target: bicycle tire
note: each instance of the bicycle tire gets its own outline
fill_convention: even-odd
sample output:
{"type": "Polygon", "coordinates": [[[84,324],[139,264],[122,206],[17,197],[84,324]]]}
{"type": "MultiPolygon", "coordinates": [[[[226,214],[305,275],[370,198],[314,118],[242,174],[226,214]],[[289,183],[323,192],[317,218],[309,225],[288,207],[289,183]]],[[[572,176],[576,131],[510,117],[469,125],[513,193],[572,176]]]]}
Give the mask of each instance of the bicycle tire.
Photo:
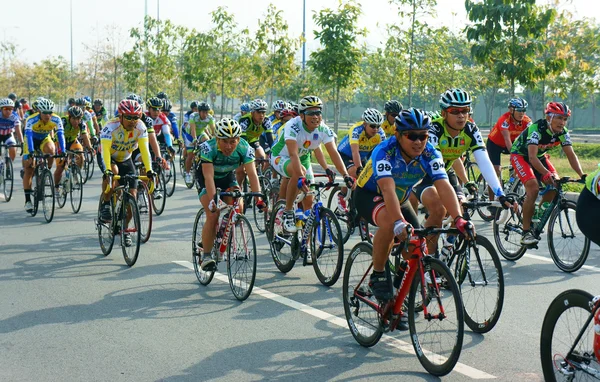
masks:
{"type": "Polygon", "coordinates": [[[576,218],[576,203],[565,200],[553,210],[548,221],[547,239],[550,254],[556,266],[563,271],[569,273],[579,270],[586,263],[590,248],[590,241],[578,228],[576,218]],[[577,236],[573,240],[563,246],[557,251],[554,235],[555,229],[555,224],[557,221],[562,234],[559,236],[566,236],[564,231],[566,222],[566,229],[577,229],[579,234],[572,233],[567,232],[567,237],[569,233],[577,236]],[[576,242],[583,240],[583,247],[580,252],[571,257],[568,255],[576,242]],[[566,213],[564,216],[561,212],[572,210],[573,214],[566,213]]]}
{"type": "Polygon", "coordinates": [[[149,239],[151,235],[152,229],[152,213],[153,209],[151,205],[150,197],[146,183],[140,180],[138,183],[136,200],[138,205],[138,210],[140,215],[140,219],[141,239],[142,243],[146,243],[149,239]]]}
{"type": "MultiPolygon", "coordinates": [[[[564,356],[572,347],[580,359],[593,348],[594,331],[593,326],[593,317],[589,324],[584,327],[585,323],[590,317],[592,310],[590,304],[594,296],[583,290],[572,289],[562,292],[551,302],[545,315],[541,330],[540,353],[542,369],[545,381],[556,381],[558,376],[563,377],[558,380],[564,380],[566,376],[557,370],[556,364],[560,365],[560,360],[556,357],[559,355],[564,356]],[[581,331],[585,331],[578,344],[573,343],[581,331]],[[572,338],[559,338],[560,333],[573,336],[572,338]],[[563,315],[568,317],[564,321],[559,321],[563,315]]],[[[594,358],[593,354],[586,357],[592,362],[594,358]]],[[[579,378],[574,378],[568,380],[579,380],[579,378]]],[[[573,370],[574,376],[578,370],[573,370]]]]}
{"type": "Polygon", "coordinates": [[[367,347],[371,347],[378,343],[383,334],[383,331],[377,310],[356,296],[357,291],[362,297],[367,298],[374,304],[378,304],[377,300],[370,292],[367,284],[369,279],[368,274],[372,268],[372,244],[364,242],[360,242],[352,248],[347,258],[344,270],[343,285],[343,300],[345,316],[351,333],[355,340],[362,346],[367,347]]]}
{"type": "Polygon", "coordinates": [[[39,181],[41,176],[40,172],[41,171],[36,168],[34,172],[34,178],[32,178],[32,184],[34,187],[31,194],[32,200],[33,208],[30,213],[32,217],[35,217],[38,211],[40,199],[41,199],[40,193],[40,189],[42,188],[39,181]]]}
{"type": "Polygon", "coordinates": [[[58,208],[62,209],[65,205],[67,200],[67,190],[66,192],[68,181],[64,178],[64,174],[63,177],[60,182],[59,190],[59,194],[56,201],[58,206],[58,208]]]}
{"type": "Polygon", "coordinates": [[[165,175],[165,190],[167,197],[171,197],[174,193],[176,187],[176,183],[177,173],[174,160],[172,157],[169,162],[170,167],[168,176],[165,175]]]}
{"type": "Polygon", "coordinates": [[[202,247],[198,244],[201,244],[202,230],[206,219],[203,207],[200,207],[196,215],[194,222],[192,236],[192,262],[196,276],[201,285],[207,286],[212,280],[215,273],[215,269],[207,271],[202,270],[200,266],[200,261],[203,254],[202,247]]]}
{"type": "MultiPolygon", "coordinates": [[[[500,208],[496,210],[495,216],[493,220],[493,231],[495,243],[499,253],[507,260],[512,261],[518,261],[526,252],[527,248],[520,244],[522,229],[522,220],[520,212],[516,214],[512,209],[506,210],[500,208]]],[[[513,197],[518,203],[521,210],[524,199],[516,194],[509,194],[506,197],[513,197]]]]}
{"type": "Polygon", "coordinates": [[[281,215],[285,209],[285,200],[280,200],[274,206],[271,214],[270,223],[269,222],[271,236],[270,243],[271,255],[276,266],[280,272],[285,273],[289,272],[295,266],[295,257],[292,251],[291,245],[287,244],[286,241],[293,241],[295,234],[284,231],[282,224],[282,217],[281,215]],[[285,248],[289,248],[290,254],[288,255],[281,252],[285,248]]]}
{"type": "Polygon", "coordinates": [[[347,242],[354,231],[354,226],[348,215],[348,213],[338,208],[338,195],[342,189],[340,186],[335,186],[337,187],[332,188],[327,201],[327,205],[326,205],[329,210],[333,211],[336,217],[340,223],[340,227],[342,231],[342,237],[344,245],[347,242]]]}
{"type": "Polygon", "coordinates": [[[90,170],[89,171],[89,175],[88,179],[91,179],[93,176],[95,168],[95,155],[91,153],[89,155],[89,166],[90,170]]]}
{"type": "MultiPolygon", "coordinates": [[[[489,201],[488,188],[487,183],[485,179],[482,175],[476,162],[470,162],[466,167],[467,176],[469,181],[474,181],[477,185],[477,194],[476,196],[478,201],[486,202],[489,201]]],[[[477,212],[481,219],[487,222],[491,221],[495,217],[492,213],[487,210],[487,207],[478,207],[477,212]]]]}
{"type": "Polygon", "coordinates": [[[235,223],[230,227],[233,231],[229,238],[227,246],[227,270],[230,287],[237,300],[244,301],[249,297],[252,291],[255,280],[257,263],[256,246],[254,233],[251,225],[248,219],[242,215],[237,215],[235,223]],[[239,246],[238,239],[250,241],[239,246]],[[244,253],[236,251],[240,248],[244,248],[244,253]],[[237,228],[241,228],[241,232],[237,232],[237,228]],[[246,228],[246,233],[243,228],[246,228]]]}
{"type": "Polygon", "coordinates": [[[71,167],[71,188],[69,193],[70,195],[70,202],[72,209],[73,213],[77,214],[80,210],[82,204],[83,194],[83,190],[82,175],[80,169],[76,164],[71,167]]]}
{"type": "MultiPolygon", "coordinates": [[[[427,293],[431,293],[432,297],[427,305],[428,314],[432,314],[432,309],[436,304],[440,309],[440,302],[442,298],[445,300],[442,306],[446,315],[443,319],[432,317],[428,319],[424,317],[424,311],[417,315],[423,319],[416,322],[415,309],[417,298],[421,298],[421,291],[416,287],[422,283],[413,283],[409,294],[408,307],[408,320],[412,344],[420,363],[431,375],[442,376],[451,372],[458,361],[462,348],[464,332],[464,310],[459,288],[447,265],[435,258],[427,257],[422,260],[430,279],[436,282],[427,287],[427,293]],[[447,322],[453,331],[447,337],[452,347],[448,352],[441,349],[434,349],[433,345],[441,342],[441,333],[446,331],[435,328],[430,341],[424,333],[420,333],[422,327],[426,329],[447,322]],[[439,293],[443,288],[443,294],[439,293]]],[[[437,309],[435,315],[439,314],[441,310],[437,309]]]]}
{"type": "MultiPolygon", "coordinates": [[[[256,207],[256,203],[254,203],[253,208],[253,219],[256,226],[259,232],[264,233],[266,232],[267,223],[268,221],[268,216],[267,212],[262,212],[256,207]]],[[[261,187],[262,192],[266,195],[268,195],[270,191],[270,181],[263,176],[259,176],[259,183],[261,187]]],[[[267,198],[267,203],[269,202],[267,198]]]]}
{"type": "Polygon", "coordinates": [[[100,247],[103,254],[105,257],[111,253],[114,244],[115,230],[115,219],[114,205],[112,197],[110,199],[110,205],[112,218],[110,222],[102,222],[101,218],[102,198],[101,194],[99,201],[99,203],[96,222],[100,247]]]}
{"type": "Polygon", "coordinates": [[[325,286],[333,286],[337,281],[341,273],[343,264],[343,246],[342,235],[340,225],[334,213],[325,207],[321,207],[319,211],[319,222],[315,219],[310,240],[310,244],[312,253],[313,267],[320,282],[325,286]],[[324,250],[331,245],[332,252],[331,255],[326,255],[324,250]]]}
{"type": "Polygon", "coordinates": [[[3,191],[5,199],[5,202],[9,202],[12,197],[14,185],[14,176],[12,160],[8,156],[5,159],[5,172],[2,176],[3,180],[3,191]]]}
{"type": "Polygon", "coordinates": [[[90,155],[87,151],[84,155],[83,168],[83,176],[84,174],[83,180],[83,184],[86,184],[89,179],[91,178],[90,173],[90,161],[89,159],[90,155]]]}
{"type": "Polygon", "coordinates": [[[128,193],[123,193],[123,203],[121,207],[122,211],[124,212],[121,221],[121,244],[123,256],[127,265],[131,267],[135,264],[138,258],[141,244],[140,225],[140,219],[136,201],[134,200],[132,195],[128,193]],[[125,243],[125,236],[127,232],[131,235],[132,245],[128,247],[125,243]],[[127,221],[128,215],[130,215],[129,221],[127,221]]]}
{"type": "Polygon", "coordinates": [[[158,171],[155,181],[155,188],[151,199],[154,212],[158,217],[163,213],[165,208],[166,202],[165,177],[164,172],[162,169],[158,171]],[[160,198],[156,198],[157,195],[160,198]]]}
{"type": "Polygon", "coordinates": [[[42,207],[45,219],[48,224],[53,220],[55,209],[54,183],[52,174],[49,169],[44,169],[42,173],[42,184],[41,195],[43,196],[42,203],[42,207]]]}

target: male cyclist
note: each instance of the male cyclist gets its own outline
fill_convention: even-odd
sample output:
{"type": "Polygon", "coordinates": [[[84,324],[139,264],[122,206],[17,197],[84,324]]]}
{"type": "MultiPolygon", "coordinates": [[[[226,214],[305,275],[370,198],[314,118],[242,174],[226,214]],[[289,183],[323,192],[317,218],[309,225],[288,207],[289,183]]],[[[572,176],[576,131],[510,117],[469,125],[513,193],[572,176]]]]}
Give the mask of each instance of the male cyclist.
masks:
{"type": "MultiPolygon", "coordinates": [[[[239,124],[242,130],[242,139],[245,139],[255,151],[256,158],[263,159],[266,157],[264,150],[260,145],[259,139],[262,132],[266,133],[266,142],[269,147],[272,147],[273,143],[272,126],[270,121],[265,117],[268,104],[263,99],[256,99],[250,103],[250,113],[240,118],[239,124]]],[[[239,184],[243,184],[244,178],[245,176],[244,169],[241,165],[236,172],[236,178],[239,184]]]]}
{"type": "Polygon", "coordinates": [[[175,139],[178,143],[179,145],[180,139],[179,130],[177,121],[177,117],[175,113],[171,111],[172,109],[172,105],[171,101],[167,99],[163,99],[163,112],[166,116],[171,126],[171,130],[175,139]]]}
{"type": "Polygon", "coordinates": [[[97,120],[100,131],[107,121],[108,121],[107,112],[103,105],[103,101],[100,99],[96,99],[93,103],[93,112],[95,113],[97,120]]]}
{"type": "Polygon", "coordinates": [[[205,102],[201,102],[197,105],[198,111],[191,114],[189,118],[189,126],[182,132],[187,153],[185,165],[186,171],[185,180],[186,184],[191,182],[191,175],[190,173],[194,156],[194,148],[199,144],[209,139],[209,133],[212,134],[215,129],[215,120],[213,116],[208,113],[211,109],[209,104],[205,102]]]}
{"type": "MultiPolygon", "coordinates": [[[[535,205],[539,190],[538,180],[549,186],[554,186],[556,181],[559,177],[546,152],[553,147],[560,145],[568,158],[570,166],[580,177],[585,177],[573,148],[569,133],[565,126],[572,112],[564,102],[549,102],[546,107],[545,112],[546,116],[532,124],[516,138],[511,149],[511,163],[526,190],[526,197],[523,204],[523,236],[521,240],[521,245],[532,246],[538,243],[540,239],[534,236],[530,229],[532,219],[534,215],[535,205]]],[[[554,197],[556,191],[550,190],[543,195],[541,203],[550,202],[554,197]]]]}
{"type": "MultiPolygon", "coordinates": [[[[14,108],[14,103],[9,97],[4,99],[0,99],[0,107],[1,111],[0,120],[0,143],[3,143],[7,145],[14,145],[23,141],[21,129],[21,123],[17,114],[13,112],[14,108]],[[13,132],[16,136],[17,140],[14,139],[13,132]]],[[[11,146],[8,150],[10,159],[14,162],[16,155],[16,148],[11,146]]]]}
{"type": "Polygon", "coordinates": [[[394,135],[396,130],[395,127],[395,119],[402,110],[403,108],[402,104],[396,100],[389,100],[384,104],[385,115],[384,113],[385,120],[381,126],[387,137],[394,135]]]}
{"type": "Polygon", "coordinates": [[[166,115],[162,112],[163,106],[163,100],[157,97],[152,97],[146,101],[147,111],[146,115],[152,119],[153,123],[153,128],[157,141],[167,146],[167,151],[174,157],[175,151],[172,144],[171,125],[166,115]]]}
{"type": "MultiPolygon", "coordinates": [[[[201,165],[196,171],[196,178],[200,187],[199,198],[206,214],[206,222],[203,227],[202,238],[202,249],[201,270],[213,270],[215,263],[211,256],[219,213],[217,206],[214,202],[214,197],[217,187],[224,191],[238,186],[235,176],[235,171],[241,164],[245,168],[249,178],[251,190],[255,192],[260,192],[260,186],[254,163],[254,151],[246,141],[240,138],[242,131],[238,123],[234,119],[225,118],[217,122],[216,127],[215,137],[201,144],[195,153],[199,158],[201,165]]],[[[256,207],[263,210],[266,204],[258,197],[256,207]]]]}
{"type": "Polygon", "coordinates": [[[431,120],[421,109],[410,108],[401,111],[395,121],[396,131],[394,135],[375,148],[359,177],[353,201],[359,215],[371,224],[379,227],[373,239],[373,272],[370,279],[369,285],[376,298],[382,301],[392,299],[392,283],[386,264],[395,236],[405,236],[405,229],[409,224],[415,227],[419,227],[418,219],[408,200],[413,185],[425,177],[432,179],[433,185],[440,195],[440,202],[449,212],[459,230],[464,233],[468,222],[460,214],[460,207],[446,173],[443,159],[439,151],[427,140],[431,130],[431,120]]]}
{"type": "Polygon", "coordinates": [[[246,102],[240,105],[240,112],[236,113],[233,117],[233,119],[239,122],[239,121],[241,117],[246,115],[246,114],[250,113],[250,104],[246,102]]]}

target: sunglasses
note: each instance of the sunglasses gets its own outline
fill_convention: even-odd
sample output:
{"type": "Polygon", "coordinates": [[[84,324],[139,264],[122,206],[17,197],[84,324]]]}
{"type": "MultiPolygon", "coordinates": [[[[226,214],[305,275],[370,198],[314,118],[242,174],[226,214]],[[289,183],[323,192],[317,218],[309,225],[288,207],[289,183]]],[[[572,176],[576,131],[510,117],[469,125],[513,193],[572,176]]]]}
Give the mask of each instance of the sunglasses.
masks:
{"type": "Polygon", "coordinates": [[[413,141],[418,141],[416,140],[423,141],[427,141],[429,134],[425,133],[405,133],[407,134],[402,134],[410,140],[413,141]]]}
{"type": "Polygon", "coordinates": [[[140,117],[136,115],[123,115],[123,118],[129,121],[135,121],[140,119],[140,117]]]}
{"type": "Polygon", "coordinates": [[[369,124],[369,127],[373,129],[379,129],[380,127],[380,125],[374,124],[369,124]]]}
{"type": "Polygon", "coordinates": [[[515,111],[520,112],[526,112],[527,109],[525,108],[514,108],[515,111]]]}
{"type": "Polygon", "coordinates": [[[470,112],[470,108],[449,108],[446,110],[449,114],[456,115],[461,115],[459,114],[468,115],[470,112]]]}
{"type": "Polygon", "coordinates": [[[12,111],[13,109],[13,107],[3,107],[2,110],[8,110],[12,111]]]}
{"type": "Polygon", "coordinates": [[[42,114],[47,115],[51,115],[54,113],[51,111],[45,111],[43,112],[42,113],[42,114]]]}
{"type": "Polygon", "coordinates": [[[387,114],[395,118],[396,117],[400,114],[397,113],[389,113],[387,114]]]}
{"type": "Polygon", "coordinates": [[[160,108],[150,107],[149,106],[148,110],[153,111],[155,111],[160,112],[161,110],[160,108]]]}
{"type": "Polygon", "coordinates": [[[310,111],[305,111],[305,113],[303,114],[310,116],[317,116],[322,115],[322,111],[320,110],[308,110],[310,111]]]}

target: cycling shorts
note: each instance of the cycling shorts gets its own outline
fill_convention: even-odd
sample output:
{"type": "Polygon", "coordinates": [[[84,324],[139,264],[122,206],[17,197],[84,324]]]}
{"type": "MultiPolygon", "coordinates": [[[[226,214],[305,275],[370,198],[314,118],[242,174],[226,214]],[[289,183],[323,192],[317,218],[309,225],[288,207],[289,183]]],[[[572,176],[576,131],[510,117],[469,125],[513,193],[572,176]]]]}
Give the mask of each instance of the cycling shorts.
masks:
{"type": "MultiPolygon", "coordinates": [[[[516,154],[511,154],[511,163],[517,175],[523,184],[524,186],[528,180],[536,179],[541,182],[542,175],[530,165],[530,163],[522,155],[516,154]]],[[[549,155],[544,153],[544,156],[538,158],[544,166],[548,170],[553,173],[556,173],[556,170],[552,164],[549,160],[549,155]]]]}

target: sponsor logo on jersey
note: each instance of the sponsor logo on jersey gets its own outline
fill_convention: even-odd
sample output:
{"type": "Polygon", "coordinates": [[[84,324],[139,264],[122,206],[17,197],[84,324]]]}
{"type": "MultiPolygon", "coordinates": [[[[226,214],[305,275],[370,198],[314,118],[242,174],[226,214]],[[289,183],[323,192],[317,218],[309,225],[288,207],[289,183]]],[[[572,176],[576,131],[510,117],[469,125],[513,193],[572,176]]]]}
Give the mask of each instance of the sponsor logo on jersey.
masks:
{"type": "Polygon", "coordinates": [[[313,140],[317,140],[319,139],[319,135],[318,133],[314,133],[313,136],[313,140]]]}
{"type": "Polygon", "coordinates": [[[310,147],[311,143],[311,141],[306,141],[303,143],[303,147],[306,149],[308,149],[310,147]]]}
{"type": "Polygon", "coordinates": [[[276,157],[274,163],[275,161],[275,165],[278,165],[281,160],[281,157],[277,156],[279,157],[276,157]]]}
{"type": "Polygon", "coordinates": [[[442,140],[440,144],[443,145],[447,145],[448,141],[446,140],[442,140]]]}

